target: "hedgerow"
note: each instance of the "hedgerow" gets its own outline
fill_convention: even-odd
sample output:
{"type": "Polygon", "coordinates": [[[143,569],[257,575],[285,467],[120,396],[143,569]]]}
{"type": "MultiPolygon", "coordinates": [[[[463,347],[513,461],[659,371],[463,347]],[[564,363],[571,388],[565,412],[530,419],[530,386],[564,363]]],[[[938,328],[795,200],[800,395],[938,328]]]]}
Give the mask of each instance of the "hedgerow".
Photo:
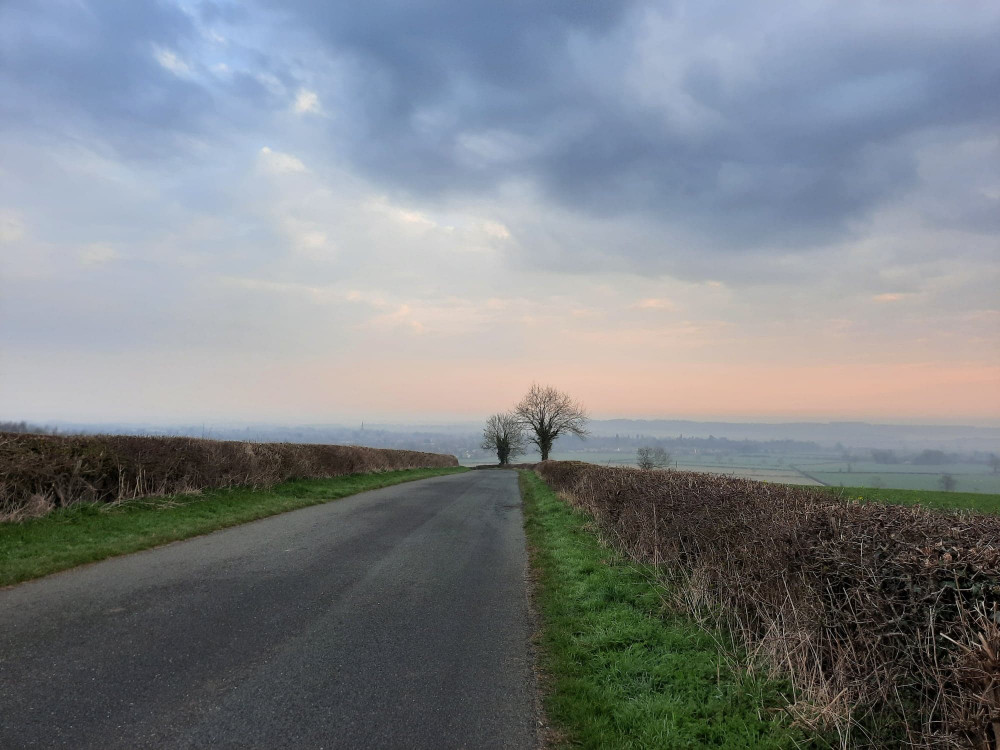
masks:
{"type": "Polygon", "coordinates": [[[109,435],[64,437],[43,435],[0,433],[0,520],[15,520],[43,515],[50,510],[79,502],[114,503],[137,497],[170,494],[233,486],[268,487],[294,478],[328,478],[351,474],[415,468],[458,466],[455,456],[422,452],[333,445],[217,441],[178,437],[147,437],[109,435]]]}
{"type": "Polygon", "coordinates": [[[1000,748],[1000,517],[846,500],[816,491],[725,476],[672,471],[646,471],[549,460],[535,470],[568,501],[589,511],[605,536],[633,559],[656,566],[672,604],[729,633],[753,662],[789,676],[798,693],[791,711],[802,724],[839,728],[846,745],[882,747],[896,743],[922,747],[1000,748]]]}

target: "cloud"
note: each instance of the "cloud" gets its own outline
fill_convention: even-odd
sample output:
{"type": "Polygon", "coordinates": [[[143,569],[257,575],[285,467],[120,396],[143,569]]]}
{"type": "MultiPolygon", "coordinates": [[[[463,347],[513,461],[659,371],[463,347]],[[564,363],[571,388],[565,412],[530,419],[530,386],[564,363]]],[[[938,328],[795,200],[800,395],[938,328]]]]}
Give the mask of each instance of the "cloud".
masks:
{"type": "Polygon", "coordinates": [[[179,58],[175,52],[154,45],[153,54],[155,59],[163,68],[178,76],[183,77],[190,75],[191,69],[188,64],[179,58]]]}
{"type": "Polygon", "coordinates": [[[676,305],[670,300],[662,298],[645,298],[634,303],[632,307],[642,310],[673,311],[677,309],[676,305]]]}
{"type": "Polygon", "coordinates": [[[922,3],[901,14],[888,5],[833,2],[719,4],[687,2],[407,3],[221,2],[54,0],[55,6],[12,0],[0,4],[0,261],[6,279],[0,348],[24,353],[25,376],[70,355],[170,362],[237,381],[249,358],[288,362],[289,372],[347,372],[361,356],[382,357],[386,382],[424,362],[456,377],[489,366],[505,375],[605,372],[605,383],[641,372],[662,392],[676,362],[696,385],[701,371],[781,367],[809,348],[819,366],[863,361],[892,368],[946,360],[968,368],[995,367],[1000,195],[999,7],[994,3],[922,3]],[[80,264],[89,265],[86,289],[79,284],[80,264]]]}
{"type": "MultiPolygon", "coordinates": [[[[0,81],[6,115],[44,117],[55,111],[82,110],[115,149],[148,155],[230,138],[234,127],[266,130],[289,104],[298,115],[322,113],[319,90],[339,116],[295,149],[327,153],[404,200],[452,202],[470,197],[500,203],[519,192],[549,207],[602,220],[640,222],[673,242],[582,248],[595,271],[625,262],[675,273],[695,272],[695,254],[772,252],[824,247],[856,238],[876,213],[947,179],[941,175],[958,142],[994,140],[1000,105],[992,94],[1000,65],[1000,10],[981,2],[956,15],[940,4],[927,4],[902,16],[886,7],[820,1],[791,14],[777,1],[727,9],[696,3],[520,4],[489,9],[447,0],[427,6],[401,6],[388,0],[355,5],[261,0],[235,12],[210,2],[193,11],[170,4],[72,4],[61,14],[41,14],[24,0],[5,5],[8,54],[0,81]],[[203,80],[193,72],[201,70],[227,71],[203,80]],[[144,60],[136,45],[155,52],[144,60]]],[[[996,231],[998,192],[987,162],[977,183],[950,192],[951,200],[927,201],[926,220],[996,231]]],[[[566,247],[545,260],[559,267],[582,252],[566,247]]],[[[508,219],[501,223],[529,241],[536,239],[508,219]]]]}
{"type": "Polygon", "coordinates": [[[486,221],[482,223],[482,228],[485,233],[491,237],[502,240],[507,240],[511,238],[511,234],[508,228],[500,222],[490,221],[486,221]]]}
{"type": "Polygon", "coordinates": [[[401,304],[395,310],[374,317],[371,321],[371,325],[376,328],[391,329],[398,328],[402,328],[416,334],[423,334],[426,330],[424,324],[413,317],[413,312],[409,305],[405,304],[401,304]]]}
{"type": "Polygon", "coordinates": [[[18,212],[10,209],[0,209],[0,245],[17,242],[25,236],[25,226],[22,218],[18,212]]]}
{"type": "Polygon", "coordinates": [[[325,229],[316,223],[292,217],[286,217],[283,222],[284,230],[296,251],[314,259],[330,259],[335,251],[334,245],[325,229]]]}
{"type": "Polygon", "coordinates": [[[211,94],[188,75],[192,68],[185,49],[198,32],[191,16],[173,3],[133,3],[116,0],[107,3],[63,2],[44,9],[26,0],[14,0],[0,6],[0,45],[4,50],[4,63],[0,68],[0,118],[5,130],[32,124],[60,134],[72,130],[78,138],[91,129],[121,152],[137,155],[159,153],[179,136],[202,132],[209,126],[211,94]]]}
{"type": "Polygon", "coordinates": [[[120,257],[119,253],[110,245],[103,243],[94,243],[81,250],[79,254],[80,263],[86,266],[98,266],[106,264],[120,257]]]}
{"type": "Polygon", "coordinates": [[[270,147],[265,146],[260,149],[260,161],[266,171],[277,174],[286,173],[302,173],[308,170],[301,160],[290,154],[274,151],[270,147]]]}
{"type": "Polygon", "coordinates": [[[373,198],[367,202],[368,210],[388,216],[401,224],[423,229],[433,229],[440,225],[421,211],[395,204],[384,195],[373,198]]]}
{"type": "Polygon", "coordinates": [[[263,292],[269,294],[285,295],[299,299],[304,299],[314,304],[327,305],[333,305],[345,301],[351,301],[350,295],[342,292],[332,285],[321,285],[298,282],[285,282],[254,278],[227,276],[222,276],[217,280],[226,286],[252,292],[263,292]]]}
{"type": "Polygon", "coordinates": [[[320,113],[321,109],[320,105],[319,98],[316,92],[305,89],[301,89],[297,92],[294,104],[294,108],[295,112],[300,114],[311,113],[320,113]]]}
{"type": "Polygon", "coordinates": [[[357,167],[420,195],[495,188],[513,177],[539,185],[547,199],[577,210],[606,215],[641,212],[681,227],[707,249],[743,250],[770,246],[820,246],[849,237],[874,210],[909,193],[919,182],[912,140],[937,128],[936,139],[952,139],[951,127],[990,131],[1000,112],[994,89],[1000,54],[993,40],[1000,29],[1000,12],[981,3],[956,16],[943,5],[925,5],[902,17],[893,10],[823,1],[791,15],[775,1],[727,10],[704,4],[524,5],[493,12],[452,2],[402,8],[384,1],[361,7],[294,2],[288,6],[315,35],[320,50],[357,59],[355,88],[360,106],[351,113],[358,126],[344,146],[357,167]],[[758,42],[766,28],[768,45],[758,42]]]}

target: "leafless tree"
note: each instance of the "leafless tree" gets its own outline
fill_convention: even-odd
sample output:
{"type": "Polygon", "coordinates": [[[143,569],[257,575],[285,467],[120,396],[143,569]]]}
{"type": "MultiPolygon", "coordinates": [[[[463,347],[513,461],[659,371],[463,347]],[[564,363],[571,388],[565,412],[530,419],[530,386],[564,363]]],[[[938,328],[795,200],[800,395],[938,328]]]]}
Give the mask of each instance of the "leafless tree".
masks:
{"type": "Polygon", "coordinates": [[[939,482],[941,489],[948,492],[952,491],[957,487],[957,482],[953,475],[949,473],[946,473],[941,475],[939,482]]]}
{"type": "Polygon", "coordinates": [[[585,425],[589,419],[583,406],[568,395],[550,386],[541,386],[534,384],[515,409],[515,412],[525,426],[534,434],[528,439],[539,448],[542,461],[547,460],[553,444],[558,437],[566,433],[584,437],[588,434],[585,425]]]}
{"type": "Polygon", "coordinates": [[[526,452],[527,445],[526,438],[520,418],[513,412],[493,414],[487,421],[483,434],[482,448],[488,450],[495,451],[500,465],[505,465],[509,463],[510,458],[520,455],[526,452]]]}
{"type": "Polygon", "coordinates": [[[669,465],[671,458],[669,453],[661,446],[650,447],[646,446],[639,448],[637,452],[637,464],[639,468],[644,470],[661,469],[665,468],[669,465]]]}

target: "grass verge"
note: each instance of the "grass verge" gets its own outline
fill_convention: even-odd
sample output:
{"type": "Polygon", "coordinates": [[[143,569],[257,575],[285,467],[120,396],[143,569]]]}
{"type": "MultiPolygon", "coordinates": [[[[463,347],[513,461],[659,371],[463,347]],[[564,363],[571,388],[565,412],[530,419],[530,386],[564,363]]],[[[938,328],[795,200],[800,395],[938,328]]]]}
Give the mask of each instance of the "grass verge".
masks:
{"type": "Polygon", "coordinates": [[[164,544],[288,511],[403,482],[466,471],[457,467],[404,470],[321,479],[293,480],[266,490],[243,488],[212,490],[196,494],[142,498],[115,505],[83,503],[57,510],[41,518],[15,523],[0,524],[0,586],[9,585],[79,565],[164,544]]]}
{"type": "Polygon", "coordinates": [[[730,671],[714,637],[688,619],[666,612],[652,578],[601,543],[587,528],[589,518],[565,505],[533,472],[521,471],[520,478],[532,564],[538,580],[536,599],[540,620],[539,648],[545,711],[554,731],[550,743],[556,747],[613,748],[789,748],[807,745],[806,737],[790,726],[783,708],[789,701],[783,685],[730,671]]]}
{"type": "Polygon", "coordinates": [[[897,504],[917,504],[929,508],[952,510],[960,509],[992,514],[1000,514],[1000,495],[994,494],[952,492],[929,490],[915,490],[860,487],[832,487],[817,487],[817,488],[846,498],[897,504]]]}

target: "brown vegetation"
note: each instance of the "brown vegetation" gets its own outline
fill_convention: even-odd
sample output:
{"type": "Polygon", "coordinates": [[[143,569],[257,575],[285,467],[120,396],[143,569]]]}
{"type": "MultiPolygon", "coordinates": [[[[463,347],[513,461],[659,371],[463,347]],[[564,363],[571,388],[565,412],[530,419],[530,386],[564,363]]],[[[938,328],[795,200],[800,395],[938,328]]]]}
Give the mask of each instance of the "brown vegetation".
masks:
{"type": "Polygon", "coordinates": [[[55,508],[78,502],[114,503],[137,497],[236,486],[269,487],[292,478],[326,478],[350,474],[415,468],[458,466],[455,456],[422,452],[333,445],[215,441],[178,437],[90,436],[60,437],[43,435],[0,433],[0,520],[13,520],[42,515],[55,508]]]}
{"type": "Polygon", "coordinates": [[[526,453],[527,440],[521,421],[516,414],[509,412],[502,412],[490,416],[484,429],[481,448],[496,453],[499,465],[504,466],[509,464],[511,458],[526,453]]]}
{"type": "Polygon", "coordinates": [[[603,533],[636,561],[657,566],[674,604],[731,634],[755,662],[790,676],[797,693],[792,712],[799,721],[839,729],[845,745],[886,744],[886,732],[899,732],[895,742],[921,747],[1000,747],[1000,517],[935,511],[915,507],[849,502],[815,491],[724,476],[602,467],[578,462],[546,462],[535,469],[557,492],[592,514],[603,533]]]}
{"type": "Polygon", "coordinates": [[[533,384],[521,401],[514,409],[514,413],[520,420],[523,426],[530,431],[529,441],[538,447],[542,461],[547,460],[555,440],[564,434],[571,434],[581,438],[585,437],[588,433],[586,425],[588,418],[585,408],[567,394],[552,387],[533,384]]]}

